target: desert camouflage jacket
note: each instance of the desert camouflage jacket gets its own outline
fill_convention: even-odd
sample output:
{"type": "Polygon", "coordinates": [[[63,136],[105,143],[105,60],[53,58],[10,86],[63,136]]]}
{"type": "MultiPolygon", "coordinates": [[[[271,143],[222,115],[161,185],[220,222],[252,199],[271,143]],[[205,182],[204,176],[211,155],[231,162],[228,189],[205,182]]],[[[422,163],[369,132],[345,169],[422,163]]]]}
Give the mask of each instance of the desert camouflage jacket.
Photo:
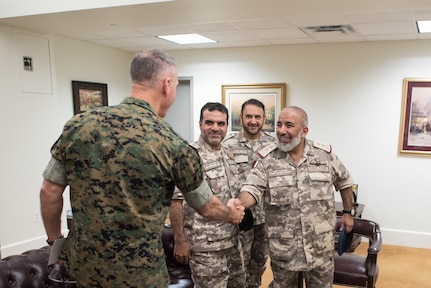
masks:
{"type": "Polygon", "coordinates": [[[245,183],[241,190],[250,192],[255,198],[264,203],[268,233],[271,259],[280,260],[285,263],[286,269],[296,271],[307,270],[322,265],[328,258],[328,253],[334,252],[334,241],[333,236],[335,221],[334,189],[339,190],[353,185],[353,180],[349,173],[337,156],[329,150],[329,146],[318,145],[306,139],[305,150],[297,167],[288,153],[275,149],[257,164],[256,168],[252,169],[245,183]]]}
{"type": "MultiPolygon", "coordinates": [[[[187,242],[191,244],[191,248],[193,252],[218,251],[237,245],[237,238],[238,230],[237,226],[225,222],[208,220],[201,216],[183,200],[184,216],[184,229],[187,242]]],[[[214,195],[226,204],[229,199],[236,197],[239,191],[238,170],[232,152],[227,148],[222,146],[221,150],[215,151],[201,139],[191,145],[196,148],[203,161],[204,174],[204,178],[208,183],[214,195]]],[[[181,199],[180,191],[176,188],[174,199],[181,199]]]]}

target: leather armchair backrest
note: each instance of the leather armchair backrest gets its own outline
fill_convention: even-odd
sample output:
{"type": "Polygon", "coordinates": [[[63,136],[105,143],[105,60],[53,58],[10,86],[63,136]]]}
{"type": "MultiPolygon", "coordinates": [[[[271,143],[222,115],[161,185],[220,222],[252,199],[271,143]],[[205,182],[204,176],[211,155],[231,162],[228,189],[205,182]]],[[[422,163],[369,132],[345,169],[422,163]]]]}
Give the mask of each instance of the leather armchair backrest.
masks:
{"type": "Polygon", "coordinates": [[[19,255],[13,255],[5,258],[0,261],[0,288],[15,287],[35,287],[33,288],[58,287],[56,284],[51,282],[48,278],[50,271],[47,265],[49,254],[49,249],[45,248],[31,250],[19,255]]]}
{"type": "MultiPolygon", "coordinates": [[[[27,288],[75,288],[76,284],[70,282],[62,283],[54,282],[48,278],[50,274],[55,275],[55,279],[67,280],[71,278],[64,267],[56,264],[49,267],[47,266],[50,251],[48,247],[30,250],[19,255],[12,255],[0,260],[0,288],[8,288],[12,287],[27,288]]],[[[193,287],[193,283],[191,279],[191,274],[189,266],[180,263],[176,261],[173,255],[174,239],[172,228],[166,224],[162,238],[169,273],[171,280],[170,288],[186,288],[193,287]]]]}

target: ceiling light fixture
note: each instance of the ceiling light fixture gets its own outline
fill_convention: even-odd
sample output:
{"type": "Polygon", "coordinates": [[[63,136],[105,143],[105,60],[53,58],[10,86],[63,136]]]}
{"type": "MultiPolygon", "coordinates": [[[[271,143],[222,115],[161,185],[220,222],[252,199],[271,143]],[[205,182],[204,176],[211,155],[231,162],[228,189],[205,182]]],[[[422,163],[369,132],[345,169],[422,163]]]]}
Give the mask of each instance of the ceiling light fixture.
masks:
{"type": "Polygon", "coordinates": [[[216,43],[217,41],[210,39],[198,34],[194,33],[192,34],[184,34],[170,35],[156,36],[156,37],[173,42],[179,44],[195,44],[212,43],[216,43]]]}
{"type": "Polygon", "coordinates": [[[416,21],[419,34],[420,33],[431,33],[431,20],[427,20],[423,21],[416,21]]]}

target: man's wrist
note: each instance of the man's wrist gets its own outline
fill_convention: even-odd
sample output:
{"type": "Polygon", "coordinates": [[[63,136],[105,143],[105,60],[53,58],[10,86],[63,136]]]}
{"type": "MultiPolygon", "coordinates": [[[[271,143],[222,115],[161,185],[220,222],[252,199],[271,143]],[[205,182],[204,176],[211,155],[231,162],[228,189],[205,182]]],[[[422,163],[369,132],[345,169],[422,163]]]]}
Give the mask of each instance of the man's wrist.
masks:
{"type": "Polygon", "coordinates": [[[61,235],[53,240],[51,240],[48,236],[48,239],[46,239],[46,243],[51,246],[54,244],[55,240],[65,238],[63,237],[65,236],[61,235]]]}
{"type": "Polygon", "coordinates": [[[226,218],[227,216],[226,222],[227,222],[231,223],[232,221],[232,211],[231,207],[226,205],[227,211],[226,218]]]}
{"type": "Polygon", "coordinates": [[[344,209],[343,211],[342,209],[342,214],[348,214],[352,216],[354,215],[353,212],[353,210],[352,209],[348,210],[349,209],[344,209]]]}

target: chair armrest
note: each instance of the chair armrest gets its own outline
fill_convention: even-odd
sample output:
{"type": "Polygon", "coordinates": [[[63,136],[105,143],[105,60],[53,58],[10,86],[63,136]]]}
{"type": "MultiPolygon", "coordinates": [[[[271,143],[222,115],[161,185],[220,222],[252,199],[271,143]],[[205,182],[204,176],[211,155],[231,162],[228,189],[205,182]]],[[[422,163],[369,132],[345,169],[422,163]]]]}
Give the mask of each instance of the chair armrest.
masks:
{"type": "Polygon", "coordinates": [[[370,239],[370,245],[368,249],[368,253],[371,254],[377,254],[381,249],[382,243],[381,232],[379,231],[375,233],[373,239],[370,239]]]}

